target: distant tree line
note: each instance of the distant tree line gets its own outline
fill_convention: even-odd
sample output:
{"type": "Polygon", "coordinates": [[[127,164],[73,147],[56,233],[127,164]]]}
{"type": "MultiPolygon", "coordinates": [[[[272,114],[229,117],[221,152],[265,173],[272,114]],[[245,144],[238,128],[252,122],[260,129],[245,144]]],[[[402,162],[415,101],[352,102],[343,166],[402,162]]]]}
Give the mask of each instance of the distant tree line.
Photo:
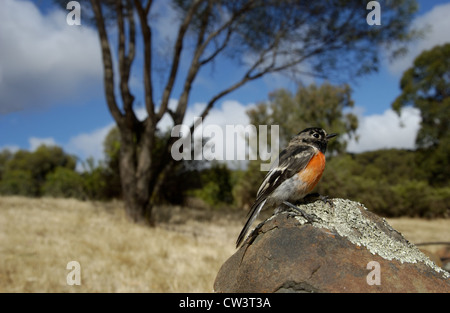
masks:
{"type": "Polygon", "coordinates": [[[320,193],[334,197],[348,198],[362,203],[373,212],[385,216],[417,216],[424,217],[449,216],[450,210],[450,188],[448,184],[448,179],[439,183],[434,183],[434,178],[430,176],[429,169],[422,164],[422,151],[417,151],[398,149],[387,149],[355,154],[345,154],[332,158],[327,164],[326,171],[318,188],[320,193]]]}
{"type": "MultiPolygon", "coordinates": [[[[343,153],[336,156],[328,157],[326,169],[316,191],[331,198],[343,198],[361,202],[372,212],[389,217],[407,216],[428,217],[448,217],[450,213],[450,187],[447,180],[436,184],[428,169],[421,161],[423,156],[421,150],[387,149],[354,154],[350,153],[343,153]]],[[[235,197],[236,204],[243,206],[251,205],[254,200],[260,181],[242,173],[248,179],[239,181],[233,190],[235,197]]]]}
{"type": "MultiPolygon", "coordinates": [[[[324,174],[317,191],[332,198],[339,197],[359,201],[372,211],[383,216],[402,216],[441,217],[450,215],[450,188],[447,180],[436,184],[426,168],[421,165],[422,151],[391,149],[353,154],[345,153],[330,157],[324,174]]],[[[95,166],[92,159],[85,161],[84,172],[75,171],[76,158],[65,153],[60,147],[43,145],[33,152],[20,150],[14,153],[4,150],[0,152],[0,195],[20,195],[32,197],[48,196],[74,198],[85,200],[108,200],[121,197],[120,179],[118,175],[118,168],[113,168],[113,163],[101,162],[95,166]]],[[[188,203],[187,199],[197,198],[197,202],[214,209],[229,207],[245,207],[252,204],[263,172],[251,170],[260,164],[251,161],[247,170],[230,170],[225,163],[213,163],[207,168],[196,165],[179,163],[172,179],[166,181],[156,202],[181,205],[188,203]]]]}
{"type": "Polygon", "coordinates": [[[8,150],[2,150],[0,153],[0,194],[5,195],[20,195],[34,197],[46,196],[63,197],[69,197],[81,199],[104,200],[120,196],[119,178],[115,176],[111,169],[106,162],[94,165],[94,159],[89,159],[83,163],[84,171],[80,172],[75,171],[77,158],[64,152],[63,149],[57,146],[50,146],[42,145],[33,152],[22,150],[13,153],[8,150]]]}

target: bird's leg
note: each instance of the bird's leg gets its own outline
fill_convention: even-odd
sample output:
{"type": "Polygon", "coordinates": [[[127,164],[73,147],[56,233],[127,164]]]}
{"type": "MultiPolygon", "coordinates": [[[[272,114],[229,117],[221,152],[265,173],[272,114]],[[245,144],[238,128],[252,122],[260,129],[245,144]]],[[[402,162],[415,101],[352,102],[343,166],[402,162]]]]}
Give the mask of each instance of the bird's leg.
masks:
{"type": "Polygon", "coordinates": [[[303,210],[291,203],[287,201],[283,201],[283,205],[284,204],[289,207],[300,213],[309,223],[316,222],[318,221],[316,217],[312,215],[307,213],[303,210]]]}
{"type": "Polygon", "coordinates": [[[311,201],[308,201],[312,198],[319,199],[325,203],[326,205],[326,203],[330,204],[331,207],[334,207],[334,203],[327,197],[329,196],[318,194],[320,193],[311,193],[307,195],[302,199],[307,203],[311,201]]]}

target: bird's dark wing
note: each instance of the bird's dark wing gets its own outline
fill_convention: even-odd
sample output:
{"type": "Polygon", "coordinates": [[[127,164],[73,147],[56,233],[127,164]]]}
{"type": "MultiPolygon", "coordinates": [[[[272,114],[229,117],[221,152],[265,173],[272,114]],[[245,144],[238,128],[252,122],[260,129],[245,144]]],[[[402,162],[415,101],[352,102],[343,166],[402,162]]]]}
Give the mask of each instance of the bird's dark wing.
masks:
{"type": "Polygon", "coordinates": [[[289,147],[282,151],[279,156],[278,165],[272,167],[263,180],[257,193],[257,201],[260,198],[266,198],[283,182],[299,172],[306,167],[310,160],[314,154],[314,149],[309,146],[299,146],[295,147],[289,147]]]}
{"type": "Polygon", "coordinates": [[[279,186],[285,181],[305,168],[314,154],[314,149],[309,146],[299,146],[295,147],[289,146],[280,153],[278,160],[278,165],[275,164],[265,177],[257,193],[257,197],[248,214],[248,218],[241,232],[238,237],[236,244],[237,248],[243,240],[251,225],[259,214],[262,208],[263,208],[268,196],[279,186]]]}

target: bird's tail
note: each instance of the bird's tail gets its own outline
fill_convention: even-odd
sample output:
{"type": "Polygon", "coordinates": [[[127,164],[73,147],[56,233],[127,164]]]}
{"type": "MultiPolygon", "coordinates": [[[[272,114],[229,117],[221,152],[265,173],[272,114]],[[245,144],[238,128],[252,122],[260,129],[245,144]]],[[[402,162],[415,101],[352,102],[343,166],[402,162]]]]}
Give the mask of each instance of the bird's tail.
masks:
{"type": "Polygon", "coordinates": [[[246,236],[247,233],[250,227],[253,223],[256,218],[259,214],[263,206],[265,205],[267,198],[265,199],[260,199],[263,201],[256,201],[253,205],[248,214],[249,217],[240,233],[236,242],[236,248],[238,248],[246,236]]]}

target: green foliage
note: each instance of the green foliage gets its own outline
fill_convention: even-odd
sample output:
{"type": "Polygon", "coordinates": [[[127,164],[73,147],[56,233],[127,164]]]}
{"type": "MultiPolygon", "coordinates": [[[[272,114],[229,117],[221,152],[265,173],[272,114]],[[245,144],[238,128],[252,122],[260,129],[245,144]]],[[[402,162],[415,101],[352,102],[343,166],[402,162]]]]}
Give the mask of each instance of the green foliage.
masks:
{"type": "MultiPolygon", "coordinates": [[[[387,217],[410,216],[430,217],[445,216],[450,215],[450,187],[446,186],[439,187],[430,185],[427,180],[427,170],[418,163],[418,152],[406,150],[391,149],[367,152],[358,154],[342,154],[328,159],[325,171],[316,191],[332,198],[346,198],[361,202],[373,212],[387,217]]],[[[257,189],[266,173],[259,171],[259,162],[250,162],[248,171],[239,172],[240,178],[233,188],[233,195],[235,199],[235,204],[240,207],[251,206],[255,198],[257,189]]]]}
{"type": "MultiPolygon", "coordinates": [[[[97,165],[96,166],[93,158],[88,158],[83,164],[83,168],[84,170],[81,175],[83,182],[83,187],[85,195],[88,199],[101,200],[105,200],[120,197],[120,187],[117,188],[115,177],[111,169],[102,162],[97,165]]],[[[120,184],[120,179],[119,181],[119,186],[120,184]]]]}
{"type": "Polygon", "coordinates": [[[120,197],[120,179],[117,186],[118,177],[115,174],[112,169],[102,163],[95,165],[93,159],[89,159],[83,164],[84,168],[84,173],[75,172],[76,158],[67,154],[59,147],[54,146],[50,147],[42,146],[33,152],[20,150],[13,154],[8,151],[4,151],[0,152],[0,194],[34,196],[72,197],[82,199],[88,199],[103,200],[120,197]]]}
{"type": "Polygon", "coordinates": [[[106,162],[110,168],[114,169],[118,173],[119,169],[119,165],[120,143],[120,133],[118,127],[113,127],[109,132],[106,137],[103,143],[103,150],[106,158],[106,162]]]}
{"type": "Polygon", "coordinates": [[[7,149],[0,151],[0,180],[2,179],[4,171],[6,170],[6,165],[8,161],[10,161],[13,156],[13,153],[7,149]]]}
{"type": "Polygon", "coordinates": [[[349,154],[340,155],[329,160],[323,177],[318,187],[318,192],[329,196],[347,198],[363,203],[372,211],[383,216],[424,216],[428,217],[445,216],[450,213],[450,187],[435,188],[427,183],[425,170],[417,164],[417,152],[405,150],[389,149],[391,150],[380,150],[353,155],[349,154]]]}
{"type": "Polygon", "coordinates": [[[418,166],[422,169],[423,175],[428,181],[429,184],[434,187],[441,187],[448,186],[450,177],[450,136],[440,139],[440,144],[434,147],[431,147],[427,149],[419,149],[416,154],[416,158],[418,166]]]}
{"type": "Polygon", "coordinates": [[[1,181],[0,182],[0,194],[8,195],[12,195],[35,196],[37,193],[37,187],[33,180],[31,172],[27,170],[13,169],[14,170],[9,170],[4,173],[1,181]]]}
{"type": "Polygon", "coordinates": [[[216,163],[212,163],[211,168],[205,169],[201,172],[200,177],[202,183],[202,187],[193,191],[194,195],[205,201],[205,202],[213,207],[217,207],[221,205],[231,204],[233,202],[232,187],[232,176],[231,172],[225,164],[216,163]]]}
{"type": "Polygon", "coordinates": [[[450,174],[450,127],[449,123],[450,117],[450,43],[445,45],[437,46],[419,55],[415,60],[413,66],[404,73],[400,85],[402,91],[401,95],[394,101],[392,105],[395,110],[400,113],[401,109],[406,106],[412,106],[420,110],[421,114],[421,125],[416,140],[417,145],[420,149],[417,154],[417,161],[430,185],[438,187],[443,187],[448,185],[450,174]]]}
{"type": "Polygon", "coordinates": [[[325,129],[329,132],[335,132],[341,135],[330,142],[328,150],[331,155],[334,152],[344,152],[349,138],[355,136],[355,132],[358,126],[358,121],[356,116],[349,112],[345,113],[355,105],[351,97],[351,88],[347,85],[335,86],[326,82],[319,86],[313,84],[306,87],[300,85],[295,95],[284,89],[280,89],[270,94],[268,103],[261,103],[254,109],[247,111],[251,124],[258,125],[279,125],[280,133],[280,147],[284,147],[292,137],[303,129],[309,127],[321,127],[325,129]]]}
{"type": "Polygon", "coordinates": [[[403,93],[391,104],[398,113],[403,106],[412,105],[420,110],[422,119],[421,126],[416,141],[419,147],[425,148],[439,145],[441,139],[450,137],[450,127],[448,122],[450,117],[450,43],[441,46],[437,46],[430,50],[424,52],[415,59],[413,67],[409,68],[403,75],[400,85],[403,93]]]}
{"type": "Polygon", "coordinates": [[[83,179],[80,174],[71,169],[63,167],[57,167],[54,171],[50,172],[47,176],[44,184],[42,193],[46,196],[73,198],[84,199],[86,196],[84,190],[84,183],[83,179]]]}
{"type": "Polygon", "coordinates": [[[197,198],[201,199],[207,203],[209,205],[213,207],[218,206],[221,202],[220,197],[219,199],[218,195],[220,192],[220,188],[218,184],[212,181],[208,182],[200,189],[195,190],[193,193],[197,198]]]}
{"type": "Polygon", "coordinates": [[[233,187],[232,192],[234,199],[234,203],[239,207],[248,207],[252,205],[256,197],[257,191],[263,179],[267,172],[260,171],[260,161],[249,161],[248,166],[246,170],[239,170],[236,175],[237,176],[237,180],[233,187]]]}
{"type": "Polygon", "coordinates": [[[107,135],[104,141],[103,145],[105,157],[105,162],[101,172],[102,172],[102,177],[106,180],[107,184],[106,189],[104,189],[104,197],[109,198],[120,198],[122,194],[122,190],[120,176],[119,159],[120,161],[120,133],[117,127],[113,127],[107,135]]]}
{"type": "MultiPolygon", "coordinates": [[[[425,217],[448,216],[450,212],[450,189],[449,185],[433,186],[428,182],[429,168],[423,166],[423,150],[415,151],[391,149],[354,154],[342,154],[329,158],[326,169],[317,191],[325,195],[352,199],[365,204],[371,211],[384,216],[418,216],[425,217]]],[[[259,161],[250,161],[247,170],[230,171],[224,163],[213,163],[210,168],[199,169],[197,165],[189,167],[185,164],[174,170],[171,179],[165,181],[161,190],[161,197],[166,201],[182,204],[186,194],[194,195],[213,207],[219,207],[233,204],[239,207],[249,206],[253,203],[257,189],[265,174],[259,170],[259,161]]],[[[102,163],[95,165],[93,159],[88,159],[84,165],[85,169],[84,173],[79,173],[70,168],[59,166],[47,174],[40,191],[30,170],[9,168],[9,164],[16,156],[12,153],[4,165],[5,170],[0,181],[0,194],[32,196],[41,195],[59,197],[71,197],[83,199],[107,200],[117,196],[112,191],[109,177],[110,169],[102,163]]],[[[18,151],[19,159],[23,157],[24,151],[18,151]]]]}
{"type": "Polygon", "coordinates": [[[58,167],[64,167],[74,171],[76,163],[76,157],[66,154],[60,147],[54,146],[48,146],[42,145],[33,152],[22,150],[17,151],[14,155],[7,157],[7,161],[4,163],[3,170],[4,180],[11,179],[13,175],[15,180],[22,178],[28,177],[28,181],[23,185],[30,189],[25,194],[32,196],[37,196],[41,195],[41,190],[47,175],[53,171],[58,167]],[[15,171],[20,171],[13,174],[11,173],[15,171]],[[19,172],[23,174],[18,175],[19,172]]]}

